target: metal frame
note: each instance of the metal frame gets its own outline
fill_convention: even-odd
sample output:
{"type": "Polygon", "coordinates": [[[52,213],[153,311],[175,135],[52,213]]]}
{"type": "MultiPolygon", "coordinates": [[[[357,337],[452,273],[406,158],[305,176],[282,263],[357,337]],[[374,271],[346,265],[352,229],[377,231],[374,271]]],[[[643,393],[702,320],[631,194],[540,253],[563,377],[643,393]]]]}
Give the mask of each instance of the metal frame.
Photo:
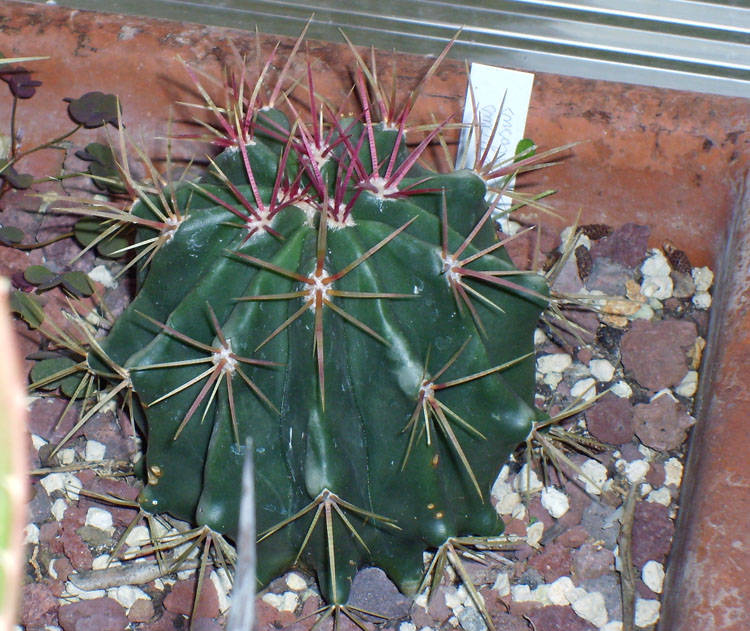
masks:
{"type": "Polygon", "coordinates": [[[297,35],[314,12],[308,36],[329,41],[343,41],[339,30],[343,30],[354,43],[421,54],[434,54],[462,27],[460,39],[452,50],[453,57],[513,68],[728,95],[750,97],[750,7],[731,6],[726,3],[685,0],[463,0],[460,5],[440,0],[323,0],[315,10],[307,0],[60,0],[61,4],[79,8],[144,15],[251,30],[282,35],[297,35]]]}

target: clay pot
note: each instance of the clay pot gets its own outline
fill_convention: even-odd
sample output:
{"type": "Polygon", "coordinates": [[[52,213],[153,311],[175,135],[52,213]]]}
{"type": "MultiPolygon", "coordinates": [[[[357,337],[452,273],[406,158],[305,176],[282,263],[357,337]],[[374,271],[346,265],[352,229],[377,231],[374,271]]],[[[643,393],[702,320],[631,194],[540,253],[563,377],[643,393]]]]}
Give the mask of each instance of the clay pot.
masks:
{"type": "MultiPolygon", "coordinates": [[[[660,628],[673,631],[750,629],[750,610],[746,598],[750,561],[750,439],[746,418],[750,403],[750,305],[750,195],[745,185],[750,162],[750,100],[676,91],[545,74],[536,75],[526,133],[545,149],[583,140],[554,168],[537,171],[518,185],[556,188],[554,204],[566,224],[581,210],[581,223],[639,223],[652,225],[651,246],[658,247],[666,237],[687,254],[694,265],[708,265],[718,272],[707,354],[704,361],[697,416],[683,491],[677,535],[671,556],[660,628]]],[[[128,133],[156,147],[155,137],[163,134],[171,104],[196,93],[177,57],[216,76],[223,62],[232,55],[230,41],[241,54],[254,59],[256,43],[253,34],[219,28],[71,10],[53,6],[5,2],[0,9],[4,55],[50,55],[50,60],[34,63],[34,78],[43,81],[44,92],[23,104],[25,119],[35,122],[22,128],[27,147],[56,134],[66,106],[62,99],[91,91],[114,92],[120,97],[128,133]]],[[[447,60],[430,81],[416,117],[443,119],[462,112],[466,80],[464,64],[447,60]]],[[[343,45],[308,42],[318,88],[330,97],[346,95],[351,78],[340,69],[351,68],[352,53],[343,45]]],[[[402,91],[414,86],[432,60],[396,54],[402,91]]],[[[38,174],[53,172],[60,166],[60,152],[45,152],[29,167],[38,174]]],[[[105,129],[81,132],[76,144],[106,139],[105,129]]],[[[282,38],[278,64],[283,63],[294,42],[282,38]]],[[[278,38],[260,37],[261,48],[267,54],[278,38]]],[[[303,74],[305,54],[294,61],[293,74],[303,74]]],[[[8,120],[7,99],[0,103],[0,120],[8,120]]],[[[389,55],[381,54],[379,67],[389,67],[389,55]]],[[[183,109],[174,111],[177,122],[188,113],[183,109]]]]}

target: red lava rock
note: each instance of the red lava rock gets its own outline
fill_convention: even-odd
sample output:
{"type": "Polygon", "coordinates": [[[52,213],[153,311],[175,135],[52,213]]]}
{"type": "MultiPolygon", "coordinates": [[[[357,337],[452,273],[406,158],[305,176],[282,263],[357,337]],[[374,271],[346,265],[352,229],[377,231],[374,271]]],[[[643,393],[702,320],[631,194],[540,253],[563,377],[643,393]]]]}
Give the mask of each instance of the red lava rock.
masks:
{"type": "Polygon", "coordinates": [[[687,430],[695,423],[695,419],[688,414],[684,406],[667,395],[663,395],[646,404],[639,404],[634,407],[634,421],[635,433],[644,445],[660,451],[666,451],[678,448],[685,441],[687,430]]]}
{"type": "Polygon", "coordinates": [[[653,460],[650,464],[650,468],[645,477],[646,481],[654,488],[659,488],[663,486],[666,478],[666,474],[664,464],[653,460]]]}
{"type": "Polygon", "coordinates": [[[43,626],[54,623],[51,619],[58,606],[58,601],[52,591],[47,585],[40,583],[32,583],[24,585],[22,591],[20,613],[20,624],[27,626],[33,626],[31,625],[43,626]]]}
{"type": "Polygon", "coordinates": [[[686,352],[692,345],[697,335],[695,323],[685,320],[673,320],[647,321],[639,318],[633,322],[622,338],[621,349],[622,364],[642,387],[655,391],[678,385],[687,373],[689,368],[686,352]]]}
{"type": "MultiPolygon", "coordinates": [[[[90,483],[86,484],[86,489],[93,492],[127,500],[135,500],[139,493],[139,489],[122,480],[107,478],[97,476],[90,483]]],[[[123,508],[107,505],[107,511],[111,513],[114,521],[120,525],[129,525],[132,520],[137,514],[137,509],[123,508]]],[[[82,495],[80,502],[86,507],[93,506],[102,507],[101,502],[94,500],[89,500],[82,495]]]]}
{"type": "Polygon", "coordinates": [[[558,519],[558,523],[569,529],[579,525],[581,521],[583,511],[590,502],[590,498],[581,487],[579,484],[569,479],[565,483],[564,489],[569,501],[569,510],[562,516],[558,519]]]}
{"type": "Polygon", "coordinates": [[[93,556],[89,548],[80,536],[76,532],[63,528],[60,538],[62,542],[64,553],[76,570],[89,570],[92,568],[93,556]]]}
{"type": "Polygon", "coordinates": [[[87,421],[82,430],[85,437],[89,440],[94,440],[105,445],[107,458],[126,459],[131,456],[135,448],[132,439],[132,429],[122,427],[112,413],[108,412],[96,415],[87,421]]]}
{"type": "Polygon", "coordinates": [[[588,347],[581,347],[577,352],[576,356],[577,360],[584,364],[588,366],[590,362],[593,357],[593,351],[588,347]]]}
{"type": "Polygon", "coordinates": [[[599,441],[610,444],[618,445],[630,442],[633,438],[633,407],[629,400],[610,393],[603,396],[592,406],[586,410],[585,414],[588,431],[599,441]]]}
{"type": "Polygon", "coordinates": [[[528,631],[529,628],[527,623],[523,618],[507,613],[495,613],[491,611],[490,614],[496,631],[528,631]]]}
{"type": "MultiPolygon", "coordinates": [[[[519,235],[506,243],[505,248],[514,264],[520,269],[531,269],[535,260],[540,266],[544,261],[546,255],[556,249],[560,244],[559,234],[546,224],[541,224],[539,230],[532,230],[519,235]],[[542,255],[540,260],[538,254],[542,255]]],[[[500,238],[506,238],[501,233],[500,238]]]]}
{"type": "Polygon", "coordinates": [[[534,568],[540,572],[544,578],[545,583],[550,583],[563,576],[569,576],[571,569],[571,550],[559,543],[555,542],[545,545],[542,553],[535,556],[530,559],[528,565],[534,568]]]}
{"type": "Polygon", "coordinates": [[[600,257],[593,260],[592,268],[585,284],[587,289],[590,291],[596,290],[601,291],[605,294],[615,296],[625,295],[626,282],[632,279],[632,270],[628,267],[620,263],[611,260],[607,258],[600,257]]]}
{"type": "Polygon", "coordinates": [[[614,231],[608,236],[593,243],[590,251],[592,259],[607,258],[612,262],[619,263],[631,269],[638,267],[645,257],[648,245],[648,238],[650,234],[650,227],[631,223],[627,223],[614,231]]]}
{"type": "Polygon", "coordinates": [[[636,505],[632,536],[632,556],[634,565],[639,571],[647,561],[652,560],[664,563],[670,548],[675,528],[673,523],[669,516],[668,508],[659,504],[646,502],[640,502],[636,505]]]}
{"type": "Polygon", "coordinates": [[[551,605],[546,607],[540,608],[530,611],[527,615],[536,631],[596,631],[596,627],[576,615],[571,607],[551,605]]]}
{"type": "Polygon", "coordinates": [[[530,516],[543,523],[545,532],[555,524],[555,520],[543,506],[542,507],[540,496],[537,495],[531,499],[528,508],[528,512],[530,516]]]}
{"type": "MultiPolygon", "coordinates": [[[[171,612],[186,615],[190,615],[193,609],[196,585],[196,578],[178,581],[173,585],[170,592],[164,600],[164,607],[171,612]]],[[[219,615],[218,598],[215,587],[211,581],[203,581],[199,602],[195,612],[195,617],[202,617],[213,618],[219,615]]]]}
{"type": "MultiPolygon", "coordinates": [[[[541,604],[535,601],[529,601],[521,602],[511,601],[509,604],[510,614],[516,617],[522,618],[524,616],[530,616],[531,613],[543,607],[541,604]]],[[[541,631],[539,628],[537,631],[541,631]]]]}
{"type": "Polygon", "coordinates": [[[127,616],[130,622],[138,623],[139,622],[146,622],[152,619],[155,612],[153,602],[142,598],[138,598],[131,606],[128,612],[127,616]]]}
{"type": "Polygon", "coordinates": [[[59,537],[60,530],[60,526],[59,522],[53,521],[41,524],[39,537],[40,543],[48,547],[50,552],[54,555],[59,555],[63,554],[63,547],[62,542],[59,537]]]}
{"type": "Polygon", "coordinates": [[[353,581],[349,599],[349,603],[367,611],[371,611],[392,618],[399,618],[407,615],[411,606],[411,601],[398,591],[397,587],[391,582],[383,571],[378,568],[370,567],[359,571],[353,581]]]}
{"type": "Polygon", "coordinates": [[[591,544],[583,544],[580,549],[573,553],[573,563],[575,570],[576,576],[582,580],[586,580],[598,577],[610,571],[614,564],[614,556],[612,551],[605,548],[601,548],[591,544]]]}
{"type": "Polygon", "coordinates": [[[565,294],[571,294],[575,295],[580,293],[584,285],[579,273],[579,269],[574,258],[571,255],[560,270],[553,284],[553,289],[557,292],[565,294]]]}
{"type": "Polygon", "coordinates": [[[649,588],[646,585],[641,579],[636,579],[636,592],[640,598],[649,599],[660,600],[660,595],[655,593],[649,588]]]}
{"type": "Polygon", "coordinates": [[[596,314],[588,310],[573,307],[563,309],[562,313],[569,323],[554,322],[557,334],[569,344],[574,347],[582,346],[581,341],[585,344],[589,344],[593,343],[596,337],[596,332],[599,325],[599,321],[596,314]]]}
{"type": "Polygon", "coordinates": [[[526,524],[522,521],[518,519],[510,517],[504,518],[505,526],[504,534],[510,535],[525,536],[526,534],[527,528],[526,524]]]}
{"type": "Polygon", "coordinates": [[[181,615],[172,613],[168,611],[164,611],[162,615],[157,620],[152,623],[147,624],[142,627],[142,631],[175,631],[179,629],[185,629],[187,625],[183,616],[181,615]]]}
{"type": "Polygon", "coordinates": [[[585,528],[579,525],[567,530],[554,540],[555,542],[568,548],[577,548],[587,541],[589,535],[585,528]]]}
{"type": "MultiPolygon", "coordinates": [[[[61,398],[46,397],[37,399],[32,404],[28,415],[29,431],[43,438],[49,442],[56,444],[73,428],[76,421],[75,409],[67,413],[58,427],[56,425],[69,402],[61,398]]],[[[73,437],[79,436],[82,432],[79,430],[73,437]]]]}
{"type": "Polygon", "coordinates": [[[129,624],[124,608],[115,600],[106,597],[89,600],[84,600],[61,606],[58,614],[60,625],[65,631],[124,631],[129,624]]]}
{"type": "Polygon", "coordinates": [[[192,623],[191,627],[191,631],[223,631],[225,627],[216,620],[212,618],[196,618],[192,623]]]}

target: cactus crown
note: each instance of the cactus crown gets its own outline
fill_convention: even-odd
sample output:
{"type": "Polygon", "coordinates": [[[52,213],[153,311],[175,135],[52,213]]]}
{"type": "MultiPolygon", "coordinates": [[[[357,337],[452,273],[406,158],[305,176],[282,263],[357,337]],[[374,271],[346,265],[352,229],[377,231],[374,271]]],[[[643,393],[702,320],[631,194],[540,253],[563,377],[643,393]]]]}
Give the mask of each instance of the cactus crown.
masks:
{"type": "Polygon", "coordinates": [[[363,110],[358,118],[345,118],[317,102],[308,67],[311,122],[307,124],[287,98],[288,117],[275,107],[285,99],[280,80],[263,101],[270,60],[254,84],[243,75],[225,85],[229,100],[218,107],[190,71],[216,120],[214,142],[222,148],[201,178],[144,192],[126,177],[126,186],[141,197],[126,213],[104,206],[98,216],[137,226],[139,292],[89,362],[94,369],[111,374],[116,365],[136,396],[138,416],[146,437],[148,482],[139,499],[145,511],[171,513],[236,538],[244,444],[251,436],[254,449],[260,582],[265,583],[296,562],[316,570],[324,596],[332,603],[345,603],[353,573],[366,563],[382,567],[407,594],[416,590],[423,568],[422,552],[456,535],[498,535],[503,527],[489,500],[489,487],[508,454],[527,436],[535,418],[533,332],[548,295],[543,277],[518,272],[496,238],[486,180],[514,172],[514,166],[436,173],[417,162],[444,125],[435,125],[414,148],[407,147],[407,123],[415,95],[398,111],[360,58],[355,74],[355,89],[363,110]]]}

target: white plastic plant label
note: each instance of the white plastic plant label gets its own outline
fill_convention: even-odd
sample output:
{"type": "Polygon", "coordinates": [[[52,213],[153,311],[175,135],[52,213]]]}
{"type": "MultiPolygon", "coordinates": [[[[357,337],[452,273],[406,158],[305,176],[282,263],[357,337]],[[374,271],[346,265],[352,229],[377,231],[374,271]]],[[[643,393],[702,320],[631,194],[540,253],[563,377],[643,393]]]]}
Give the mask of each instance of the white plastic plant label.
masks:
{"type": "MultiPolygon", "coordinates": [[[[462,131],[458,152],[459,162],[469,168],[473,167],[478,156],[476,142],[470,127],[474,119],[474,106],[476,109],[480,133],[479,144],[479,157],[489,144],[488,159],[496,158],[495,163],[512,160],[517,144],[523,140],[534,77],[532,73],[521,72],[475,63],[471,67],[463,118],[463,122],[468,127],[462,131]]],[[[498,205],[498,210],[505,210],[511,206],[511,200],[504,196],[498,205]]]]}

